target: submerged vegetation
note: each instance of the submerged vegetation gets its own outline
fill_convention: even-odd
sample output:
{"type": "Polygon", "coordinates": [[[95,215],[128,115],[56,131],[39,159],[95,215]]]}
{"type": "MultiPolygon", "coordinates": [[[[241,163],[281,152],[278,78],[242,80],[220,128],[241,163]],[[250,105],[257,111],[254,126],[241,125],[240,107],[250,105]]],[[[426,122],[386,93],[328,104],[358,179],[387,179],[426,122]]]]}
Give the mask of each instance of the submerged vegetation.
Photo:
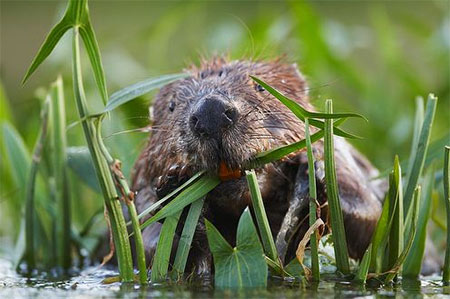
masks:
{"type": "MultiPolygon", "coordinates": [[[[202,216],[201,211],[207,194],[221,182],[220,177],[202,172],[196,174],[178,188],[138,215],[134,202],[134,193],[129,186],[120,161],[111,154],[103,136],[102,124],[107,118],[115,122],[113,111],[154,90],[187,75],[183,73],[154,77],[122,89],[108,97],[105,75],[98,45],[90,19],[87,1],[69,0],[69,4],[60,22],[51,30],[24,77],[25,83],[47,58],[65,34],[72,34],[72,75],[73,91],[64,87],[62,78],[57,76],[41,101],[41,117],[39,135],[30,154],[21,136],[7,120],[2,123],[2,152],[7,162],[10,183],[25,191],[20,204],[10,203],[17,219],[21,219],[20,209],[25,211],[16,248],[17,269],[22,275],[33,276],[39,271],[57,269],[60,274],[70,274],[75,266],[83,266],[82,260],[99,249],[101,237],[95,236],[95,225],[103,211],[111,236],[110,253],[105,258],[105,262],[114,255],[117,259],[120,281],[142,283],[189,280],[189,276],[185,269],[195,229],[202,216]],[[78,175],[89,187],[92,200],[98,200],[98,194],[103,195],[103,202],[90,218],[83,215],[85,226],[77,229],[73,223],[74,214],[84,212],[73,204],[81,194],[75,185],[78,181],[72,173],[78,175]],[[163,222],[159,240],[151,269],[147,269],[141,230],[158,221],[163,222]],[[87,146],[80,149],[68,145],[66,107],[73,97],[79,117],[72,126],[80,126],[87,146]],[[85,94],[81,50],[83,45],[89,59],[100,99],[95,103],[93,93],[85,94]],[[174,252],[173,265],[170,258],[175,234],[183,210],[187,210],[181,237],[174,252]],[[157,213],[143,221],[152,212],[159,209],[157,213]],[[95,110],[92,106],[105,108],[95,110]],[[134,266],[139,270],[136,276],[134,266]]],[[[450,208],[449,185],[450,153],[448,127],[446,134],[435,141],[431,142],[433,124],[436,117],[437,97],[430,93],[425,106],[422,98],[417,98],[413,140],[409,157],[395,156],[392,167],[381,175],[388,176],[389,188],[385,198],[381,215],[369,246],[361,261],[352,264],[348,255],[334,162],[334,140],[336,136],[359,140],[350,127],[342,127],[345,121],[355,118],[366,120],[364,116],[354,113],[333,113],[333,101],[327,99],[324,113],[308,111],[260,79],[252,76],[255,81],[287,107],[306,127],[304,140],[258,154],[239,174],[246,177],[251,196],[252,207],[245,210],[240,217],[234,249],[222,236],[212,223],[205,219],[208,242],[215,263],[214,285],[219,288],[266,287],[269,277],[280,277],[288,281],[319,282],[328,265],[334,266],[340,278],[362,285],[369,281],[387,284],[400,282],[400,277],[419,277],[425,252],[428,222],[433,221],[442,226],[439,238],[447,241],[442,280],[444,284],[450,284],[450,208]],[[308,159],[310,203],[309,208],[309,229],[298,247],[295,259],[286,264],[280,259],[270,228],[254,169],[273,162],[302,149],[306,150],[308,159]],[[328,197],[329,220],[325,224],[320,218],[320,208],[318,204],[312,144],[323,138],[325,146],[324,153],[326,186],[328,197]],[[334,255],[325,252],[326,240],[332,240],[334,255]],[[331,238],[321,238],[325,225],[330,226],[331,238]],[[447,212],[435,217],[436,209],[444,205],[447,212]]]]}

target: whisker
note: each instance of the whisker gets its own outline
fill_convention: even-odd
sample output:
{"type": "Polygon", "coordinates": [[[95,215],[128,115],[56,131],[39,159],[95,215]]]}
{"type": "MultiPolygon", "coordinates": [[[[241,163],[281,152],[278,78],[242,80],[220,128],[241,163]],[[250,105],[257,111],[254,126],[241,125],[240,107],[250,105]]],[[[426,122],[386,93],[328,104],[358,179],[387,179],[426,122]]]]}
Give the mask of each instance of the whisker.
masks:
{"type": "Polygon", "coordinates": [[[142,128],[132,129],[120,131],[116,132],[102,138],[105,140],[111,137],[127,133],[133,133],[135,132],[146,133],[150,132],[148,128],[146,127],[142,128]]]}

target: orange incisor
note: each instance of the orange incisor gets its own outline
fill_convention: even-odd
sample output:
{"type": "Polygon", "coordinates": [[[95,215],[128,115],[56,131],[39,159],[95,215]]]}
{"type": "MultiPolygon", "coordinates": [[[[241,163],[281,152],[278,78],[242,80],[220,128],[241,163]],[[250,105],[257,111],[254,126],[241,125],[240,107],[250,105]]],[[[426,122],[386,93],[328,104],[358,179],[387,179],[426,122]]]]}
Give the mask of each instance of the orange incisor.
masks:
{"type": "Polygon", "coordinates": [[[237,169],[233,170],[228,168],[224,161],[221,161],[219,168],[219,177],[221,181],[225,181],[238,178],[242,176],[242,173],[240,169],[237,169]]]}

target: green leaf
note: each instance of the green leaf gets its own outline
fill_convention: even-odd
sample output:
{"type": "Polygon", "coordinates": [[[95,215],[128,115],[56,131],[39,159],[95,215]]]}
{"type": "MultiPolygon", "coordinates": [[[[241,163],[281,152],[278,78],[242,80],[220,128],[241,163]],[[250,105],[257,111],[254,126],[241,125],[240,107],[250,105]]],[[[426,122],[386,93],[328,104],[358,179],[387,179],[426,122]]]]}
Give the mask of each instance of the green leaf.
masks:
{"type": "Polygon", "coordinates": [[[443,182],[444,190],[444,197],[446,209],[447,227],[447,241],[444,265],[443,269],[443,280],[444,284],[449,285],[450,283],[450,224],[450,146],[445,146],[444,165],[443,169],[444,183],[443,182]]]}
{"type": "Polygon", "coordinates": [[[402,252],[393,266],[389,271],[385,279],[385,283],[389,282],[397,275],[400,270],[403,263],[411,248],[416,232],[418,218],[421,188],[419,185],[414,191],[412,204],[410,211],[406,217],[408,219],[410,219],[411,227],[408,239],[404,247],[402,252]]]}
{"type": "Polygon", "coordinates": [[[11,170],[11,174],[14,182],[17,187],[23,188],[26,184],[30,166],[31,162],[31,158],[21,136],[19,134],[7,121],[2,124],[3,142],[7,156],[7,160],[11,170]]]}
{"type": "Polygon", "coordinates": [[[41,112],[42,118],[42,123],[38,137],[33,150],[33,158],[32,158],[26,185],[26,194],[25,217],[25,250],[24,259],[28,266],[29,274],[35,268],[36,264],[35,255],[36,255],[35,244],[35,229],[37,222],[36,217],[37,215],[35,207],[35,190],[38,168],[41,161],[42,150],[44,146],[48,132],[50,98],[47,99],[44,104],[41,112]]]}
{"type": "MultiPolygon", "coordinates": [[[[412,197],[423,168],[425,159],[427,155],[427,151],[430,138],[432,125],[434,118],[437,102],[437,98],[433,94],[429,94],[428,99],[425,115],[420,134],[419,141],[416,154],[413,159],[414,161],[410,172],[407,176],[408,180],[404,197],[405,210],[408,214],[411,207],[412,197]]],[[[405,227],[408,227],[409,223],[405,222],[405,227]]]]}
{"type": "MultiPolygon", "coordinates": [[[[291,153],[306,147],[306,140],[304,139],[297,142],[282,146],[257,154],[253,160],[249,162],[249,168],[257,168],[269,163],[276,161],[282,158],[291,153]]],[[[325,131],[321,130],[317,132],[310,137],[312,143],[320,139],[324,136],[324,132],[325,131]]],[[[333,123],[336,125],[343,123],[346,119],[340,119],[336,121],[333,123]]]]}
{"type": "Polygon", "coordinates": [[[2,83],[0,79],[0,122],[7,121],[11,121],[11,111],[9,101],[8,101],[6,93],[2,83]]]}
{"type": "MultiPolygon", "coordinates": [[[[309,195],[310,196],[309,213],[309,226],[311,227],[316,221],[317,215],[317,209],[319,208],[316,203],[317,197],[316,182],[315,165],[309,129],[309,118],[305,118],[305,137],[307,150],[308,164],[309,195]]],[[[311,266],[313,278],[315,281],[319,281],[320,279],[319,258],[318,253],[318,235],[315,231],[311,236],[310,240],[311,254],[311,266]]]]}
{"type": "Polygon", "coordinates": [[[269,258],[270,257],[265,256],[265,259],[267,264],[269,268],[273,270],[274,273],[281,273],[283,277],[295,277],[291,273],[286,270],[289,270],[285,267],[282,267],[282,265],[280,262],[276,262],[269,258]]]}
{"type": "Polygon", "coordinates": [[[71,21],[73,25],[78,25],[82,24],[83,20],[83,16],[84,18],[87,13],[88,15],[87,6],[87,0],[69,0],[67,9],[65,13],[65,14],[71,21]]]}
{"type": "Polygon", "coordinates": [[[105,76],[101,60],[100,52],[93,28],[89,19],[89,15],[87,14],[85,22],[80,26],[79,31],[84,43],[88,56],[90,60],[95,79],[104,105],[105,103],[106,105],[108,97],[105,76]]]}
{"type": "Polygon", "coordinates": [[[354,280],[358,282],[365,283],[367,278],[367,275],[369,271],[370,261],[371,261],[372,249],[372,245],[369,245],[359,265],[359,267],[355,277],[354,280]]]}
{"type": "Polygon", "coordinates": [[[138,219],[140,219],[144,217],[162,205],[163,203],[182,191],[190,185],[206,172],[204,171],[200,171],[193,176],[187,181],[177,188],[149,207],[147,208],[138,215],[138,219]]]}
{"type": "MultiPolygon", "coordinates": [[[[415,101],[416,103],[416,109],[414,121],[413,140],[412,139],[410,154],[408,162],[407,173],[411,173],[412,167],[413,169],[414,159],[416,155],[419,141],[420,133],[422,126],[424,115],[424,101],[422,97],[417,97],[415,101]]],[[[405,180],[408,181],[408,179],[405,180]]]]}
{"type": "Polygon", "coordinates": [[[213,255],[215,271],[214,279],[216,288],[227,288],[264,287],[267,285],[268,271],[262,247],[259,241],[257,232],[253,222],[248,207],[243,213],[239,221],[237,232],[236,248],[231,247],[212,223],[206,220],[206,228],[209,246],[213,255]]]}
{"type": "Polygon", "coordinates": [[[44,60],[48,57],[55,47],[61,38],[65,33],[72,25],[69,20],[65,17],[58,23],[54,26],[46,38],[44,42],[38,52],[38,53],[33,60],[22,82],[23,85],[44,60]]]}
{"type": "MultiPolygon", "coordinates": [[[[343,118],[356,117],[361,118],[367,121],[365,117],[361,115],[353,113],[338,113],[332,114],[311,112],[306,110],[299,104],[295,101],[286,97],[277,90],[258,78],[251,76],[250,77],[263,87],[293,112],[300,120],[305,121],[305,118],[310,118],[310,124],[318,128],[323,129],[324,127],[324,122],[313,118],[328,119],[336,119],[343,118]]],[[[335,128],[335,134],[347,138],[360,138],[360,137],[350,134],[336,127],[335,128]]]]}
{"type": "Polygon", "coordinates": [[[207,176],[203,176],[191,185],[186,188],[177,196],[169,203],[152,217],[147,220],[141,225],[141,229],[143,229],[149,225],[153,223],[176,213],[182,210],[183,208],[206,195],[209,192],[215,188],[220,182],[219,177],[207,176]]]}
{"type": "Polygon", "coordinates": [[[270,259],[279,263],[279,259],[277,251],[270,227],[266,212],[264,206],[257,179],[254,169],[250,171],[246,171],[246,177],[248,185],[250,192],[252,202],[252,206],[256,217],[259,233],[262,241],[264,250],[266,254],[270,259]]]}
{"type": "Polygon", "coordinates": [[[424,255],[428,220],[431,215],[431,206],[434,182],[435,167],[430,167],[427,172],[424,179],[424,191],[421,198],[419,212],[417,230],[411,249],[404,263],[402,275],[405,277],[416,278],[419,276],[421,270],[422,262],[424,255]]]}
{"type": "Polygon", "coordinates": [[[55,208],[57,209],[56,216],[52,219],[54,228],[53,241],[57,249],[58,261],[58,265],[65,269],[69,269],[72,263],[71,258],[71,247],[70,243],[71,229],[71,212],[69,192],[69,185],[67,173],[67,160],[66,121],[66,116],[64,95],[62,78],[58,76],[58,79],[52,84],[49,92],[50,112],[50,128],[49,133],[50,141],[49,158],[51,166],[49,169],[51,177],[54,177],[54,184],[51,184],[52,194],[56,203],[55,208]]]}
{"type": "MultiPolygon", "coordinates": [[[[325,122],[324,148],[325,162],[325,172],[326,186],[332,232],[332,238],[333,238],[337,269],[344,274],[348,274],[350,272],[348,252],[343,217],[340,203],[338,186],[337,182],[335,166],[334,152],[333,129],[332,120],[328,119],[325,122]]],[[[326,113],[332,113],[332,100],[326,100],[326,113]]]]}
{"type": "MultiPolygon", "coordinates": [[[[101,132],[97,132],[93,120],[82,120],[83,131],[85,136],[103,195],[105,206],[109,216],[120,276],[123,282],[133,281],[134,277],[130,243],[129,242],[127,229],[121,205],[117,199],[118,195],[115,183],[112,176],[111,170],[106,159],[103,155],[101,147],[101,132]]],[[[74,97],[80,119],[84,119],[89,113],[85,96],[83,82],[81,67],[80,48],[80,39],[79,26],[74,26],[73,31],[72,56],[73,86],[74,97]]],[[[72,0],[69,4],[76,8],[79,3],[85,3],[72,0]]],[[[77,23],[81,18],[81,12],[75,14],[75,20],[77,23]]],[[[88,14],[87,5],[79,5],[87,10],[84,11],[88,14]]]]}
{"type": "Polygon", "coordinates": [[[403,190],[401,174],[401,169],[398,156],[395,156],[394,166],[392,179],[392,184],[389,190],[389,195],[391,198],[391,202],[394,200],[395,204],[390,206],[390,210],[389,212],[391,219],[393,219],[391,228],[390,229],[388,245],[388,267],[391,268],[396,262],[402,251],[403,247],[404,240],[403,236],[404,232],[404,228],[403,203],[403,190]]]}
{"type": "Polygon", "coordinates": [[[92,189],[97,192],[101,194],[101,190],[99,185],[97,176],[90,153],[87,147],[81,146],[77,147],[67,147],[67,161],[68,165],[77,176],[92,189]]]}
{"type": "Polygon", "coordinates": [[[172,278],[176,279],[182,276],[184,272],[188,256],[192,241],[202,209],[204,203],[204,199],[200,199],[193,202],[190,207],[183,229],[181,236],[179,240],[175,260],[174,259],[172,278]]]}
{"type": "Polygon", "coordinates": [[[180,73],[182,74],[176,74],[164,75],[152,78],[147,79],[124,88],[112,94],[105,108],[104,112],[108,112],[130,101],[151,91],[162,87],[177,80],[187,77],[189,74],[180,73]]]}
{"type": "MultiPolygon", "coordinates": [[[[371,272],[375,272],[377,273],[381,271],[381,261],[384,255],[385,247],[381,245],[383,245],[385,240],[389,234],[391,222],[389,212],[391,208],[390,205],[395,204],[395,202],[391,202],[391,197],[387,195],[384,201],[381,215],[377,223],[372,239],[371,245],[373,254],[371,254],[370,269],[371,272]]],[[[390,176],[390,184],[393,180],[390,176]]]]}
{"type": "Polygon", "coordinates": [[[166,277],[168,270],[170,259],[170,255],[172,250],[172,246],[176,228],[182,211],[181,209],[165,219],[160,232],[160,236],[158,242],[154,258],[152,265],[151,277],[151,281],[154,282],[163,281],[166,277]]]}
{"type": "Polygon", "coordinates": [[[305,276],[305,274],[303,266],[302,266],[299,261],[295,256],[283,269],[293,277],[297,278],[301,278],[305,276]]]}

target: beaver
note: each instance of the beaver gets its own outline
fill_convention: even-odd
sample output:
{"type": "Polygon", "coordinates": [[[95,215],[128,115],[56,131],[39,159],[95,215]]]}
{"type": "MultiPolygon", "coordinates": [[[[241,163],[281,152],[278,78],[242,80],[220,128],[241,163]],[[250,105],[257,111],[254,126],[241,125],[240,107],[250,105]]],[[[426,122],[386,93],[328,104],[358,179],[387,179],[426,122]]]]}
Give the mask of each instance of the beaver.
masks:
{"type": "MultiPolygon", "coordinates": [[[[250,75],[258,77],[310,111],[315,111],[308,98],[308,87],[305,79],[296,66],[279,59],[268,61],[237,60],[231,61],[222,57],[217,57],[187,69],[189,76],[167,85],[159,91],[151,108],[151,137],[135,164],[132,176],[132,187],[136,193],[136,205],[139,213],[179,186],[195,173],[202,170],[217,174],[222,164],[232,170],[244,168],[258,153],[304,139],[305,126],[292,112],[261,86],[251,79],[250,75]]],[[[307,156],[303,149],[279,161],[268,164],[256,170],[258,181],[271,229],[281,259],[286,263],[295,256],[295,249],[309,226],[307,221],[309,197],[307,156]]],[[[335,162],[349,254],[353,258],[360,259],[368,245],[382,209],[382,200],[386,190],[384,180],[371,180],[379,174],[368,160],[342,138],[335,136],[335,162]]],[[[198,223],[188,261],[187,270],[201,275],[211,273],[212,257],[207,244],[204,217],[213,223],[230,244],[234,244],[239,217],[247,206],[251,206],[251,200],[245,176],[223,181],[206,196],[202,214],[198,223]]],[[[318,200],[323,208],[321,216],[325,221],[327,216],[326,209],[327,195],[324,178],[323,141],[313,143],[318,200]]],[[[162,223],[154,223],[142,231],[148,261],[152,262],[162,223]]],[[[175,247],[181,233],[179,226],[174,241],[175,247]]]]}

